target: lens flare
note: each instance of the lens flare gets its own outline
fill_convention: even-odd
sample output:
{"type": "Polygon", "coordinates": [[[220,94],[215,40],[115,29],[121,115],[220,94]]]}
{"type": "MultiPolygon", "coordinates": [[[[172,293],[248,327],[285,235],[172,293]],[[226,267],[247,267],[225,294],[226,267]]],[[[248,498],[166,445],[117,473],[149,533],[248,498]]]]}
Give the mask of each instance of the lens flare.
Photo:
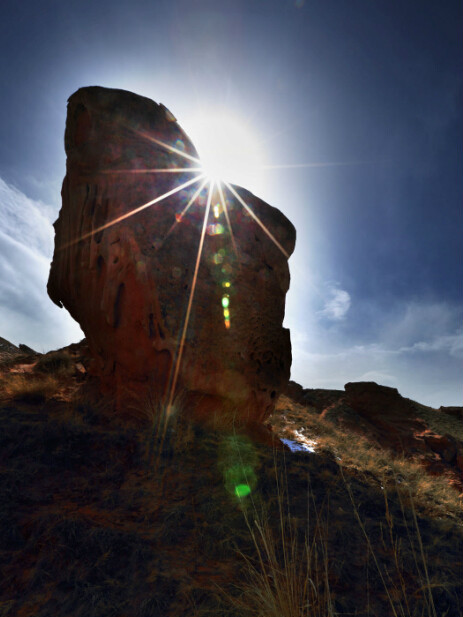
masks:
{"type": "Polygon", "coordinates": [[[208,226],[207,231],[208,235],[219,235],[223,234],[225,230],[223,226],[219,223],[214,223],[209,225],[208,226]]]}
{"type": "MultiPolygon", "coordinates": [[[[238,251],[235,240],[231,223],[229,216],[226,200],[225,200],[222,187],[222,182],[218,182],[218,188],[220,199],[220,203],[224,213],[228,227],[231,239],[232,245],[236,256],[238,259],[238,251]]],[[[239,259],[238,262],[239,264],[239,259]]]]}
{"type": "Polygon", "coordinates": [[[206,109],[200,113],[192,115],[188,120],[189,134],[199,153],[204,173],[211,179],[215,181],[224,180],[248,187],[256,194],[261,193],[264,187],[265,172],[261,169],[265,161],[265,151],[261,146],[253,126],[245,119],[237,117],[226,110],[206,109]]]}
{"type": "Polygon", "coordinates": [[[170,392],[167,408],[169,409],[172,405],[173,401],[181,363],[186,335],[195,291],[196,287],[197,279],[206,232],[207,222],[209,214],[211,203],[213,188],[213,184],[210,183],[206,208],[203,223],[202,231],[196,259],[195,269],[190,293],[184,325],[178,349],[174,372],[170,392]]]}
{"type": "Polygon", "coordinates": [[[288,260],[290,256],[287,252],[259,218],[246,203],[230,184],[225,183],[230,192],[235,196],[245,209],[263,230],[279,249],[288,260]]]}
{"type": "Polygon", "coordinates": [[[237,497],[242,498],[247,496],[251,493],[251,489],[249,485],[245,484],[239,484],[235,486],[235,493],[237,497]]]}
{"type": "Polygon", "coordinates": [[[133,209],[128,212],[89,232],[60,247],[62,249],[67,248],[85,239],[89,238],[102,231],[129,218],[151,206],[175,194],[189,186],[199,181],[204,176],[198,176],[190,180],[154,199],[138,207],[133,209]]]}
{"type": "MultiPolygon", "coordinates": [[[[234,198],[288,259],[289,255],[275,237],[234,188],[228,183],[218,179],[230,166],[227,161],[225,168],[217,157],[205,162],[185,152],[185,143],[180,139],[176,140],[174,145],[168,144],[145,133],[135,130],[139,135],[173,154],[196,164],[199,167],[175,167],[144,169],[106,170],[101,173],[112,174],[188,173],[192,172],[198,175],[165,193],[87,233],[66,245],[74,244],[126,219],[151,206],[187,188],[195,183],[200,182],[200,186],[195,191],[182,211],[173,214],[174,222],[162,240],[156,242],[156,251],[160,248],[172,231],[181,223],[192,204],[196,202],[198,209],[204,208],[204,216],[194,272],[183,325],[179,334],[179,340],[166,389],[167,413],[171,409],[178,380],[195,292],[200,264],[206,235],[212,236],[211,242],[218,243],[221,235],[225,242],[230,239],[236,258],[236,268],[241,269],[238,249],[232,227],[228,207],[236,207],[234,198]],[[232,194],[231,203],[225,198],[223,186],[232,194]],[[212,209],[214,221],[208,224],[209,214],[212,209]],[[201,194],[208,183],[207,199],[201,194]]],[[[231,290],[233,270],[228,249],[214,247],[210,260],[215,266],[217,282],[223,289],[220,300],[223,313],[224,325],[227,330],[231,328],[230,294],[223,292],[231,290]]],[[[236,478],[231,487],[237,497],[244,497],[252,491],[248,481],[243,482],[236,478]]],[[[243,158],[243,143],[248,144],[246,139],[240,139],[239,144],[239,157],[243,158]]],[[[240,467],[240,473],[252,474],[252,469],[240,467]]],[[[222,141],[222,148],[231,138],[222,141]]]]}

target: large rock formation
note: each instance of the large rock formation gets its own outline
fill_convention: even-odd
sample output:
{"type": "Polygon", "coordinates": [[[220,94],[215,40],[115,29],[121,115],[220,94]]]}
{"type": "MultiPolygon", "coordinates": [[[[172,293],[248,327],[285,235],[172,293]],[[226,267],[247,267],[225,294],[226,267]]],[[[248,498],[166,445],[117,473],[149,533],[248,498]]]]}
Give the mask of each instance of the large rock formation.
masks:
{"type": "Polygon", "coordinates": [[[62,191],[62,208],[55,224],[55,250],[47,290],[54,303],[66,307],[83,328],[94,360],[91,370],[106,393],[114,393],[119,412],[142,403],[148,394],[166,403],[179,391],[190,409],[200,416],[234,417],[238,423],[259,422],[271,412],[279,392],[289,379],[291,352],[289,331],[282,327],[286,291],[289,286],[288,258],[295,245],[295,229],[283,214],[246,191],[234,187],[249,209],[227,188],[224,209],[217,189],[211,196],[208,220],[204,222],[209,203],[207,185],[187,212],[182,212],[201,184],[193,183],[145,208],[140,208],[199,175],[191,171],[168,173],[158,170],[198,167],[195,149],[170,112],[163,106],[129,92],[95,87],[78,89],[69,99],[65,138],[67,165],[62,191]]]}
{"type": "Polygon", "coordinates": [[[285,394],[300,404],[310,407],[320,413],[321,417],[337,425],[344,430],[358,434],[380,447],[394,452],[399,455],[417,460],[431,473],[437,475],[448,475],[451,482],[459,491],[463,491],[463,442],[461,438],[461,429],[456,431],[458,415],[454,411],[457,407],[434,409],[417,403],[401,396],[396,388],[379,385],[374,382],[352,382],[345,384],[345,390],[304,389],[296,382],[289,382],[285,390],[285,394]],[[446,409],[453,410],[449,414],[446,409]]]}

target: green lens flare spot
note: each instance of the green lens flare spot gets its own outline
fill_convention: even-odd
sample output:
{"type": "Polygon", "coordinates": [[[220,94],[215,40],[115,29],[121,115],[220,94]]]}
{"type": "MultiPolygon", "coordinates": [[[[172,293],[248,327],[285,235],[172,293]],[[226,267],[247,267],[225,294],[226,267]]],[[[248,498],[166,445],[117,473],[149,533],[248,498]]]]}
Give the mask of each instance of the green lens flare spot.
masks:
{"type": "Polygon", "coordinates": [[[224,233],[224,227],[219,223],[212,224],[208,225],[207,229],[207,233],[210,235],[219,235],[223,233],[224,233]]]}
{"type": "Polygon", "coordinates": [[[225,295],[225,296],[222,297],[222,307],[225,309],[229,307],[229,297],[225,295]]]}
{"type": "Polygon", "coordinates": [[[247,496],[251,493],[251,489],[249,485],[245,484],[239,484],[235,486],[235,493],[237,497],[242,498],[247,496]]]}

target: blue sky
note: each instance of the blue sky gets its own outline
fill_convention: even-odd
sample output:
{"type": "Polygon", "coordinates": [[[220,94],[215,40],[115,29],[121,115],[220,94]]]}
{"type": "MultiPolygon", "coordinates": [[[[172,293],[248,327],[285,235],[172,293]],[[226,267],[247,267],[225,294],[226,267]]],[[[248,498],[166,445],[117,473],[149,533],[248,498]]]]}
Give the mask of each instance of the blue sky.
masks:
{"type": "Polygon", "coordinates": [[[290,261],[292,278],[284,324],[292,330],[293,378],[306,387],[342,387],[347,381],[370,380],[397,387],[402,394],[433,406],[463,403],[463,329],[462,250],[463,206],[462,157],[463,6],[460,1],[330,0],[189,0],[113,2],[3,0],[0,11],[0,336],[46,351],[79,339],[80,331],[68,315],[50,302],[45,289],[53,243],[52,224],[60,208],[60,185],[65,172],[63,139],[67,97],[81,86],[98,85],[127,89],[165,103],[188,134],[192,115],[202,109],[226,109],[251,126],[264,151],[267,166],[287,166],[267,170],[256,194],[284,212],[297,227],[297,248],[290,261]],[[290,165],[322,164],[305,168],[290,165]]]}

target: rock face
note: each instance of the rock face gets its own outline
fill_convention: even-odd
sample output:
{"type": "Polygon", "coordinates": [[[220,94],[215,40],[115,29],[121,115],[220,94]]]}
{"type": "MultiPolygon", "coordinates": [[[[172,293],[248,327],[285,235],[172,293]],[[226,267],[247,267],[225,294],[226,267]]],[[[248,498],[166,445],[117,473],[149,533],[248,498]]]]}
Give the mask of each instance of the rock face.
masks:
{"type": "Polygon", "coordinates": [[[16,355],[20,352],[19,348],[5,339],[1,337],[0,338],[0,357],[16,355]]]}
{"type": "Polygon", "coordinates": [[[62,208],[55,224],[55,249],[47,290],[55,304],[66,307],[84,330],[93,359],[91,372],[98,377],[104,393],[114,393],[119,412],[135,407],[149,395],[164,403],[180,391],[191,412],[202,417],[235,418],[238,423],[261,422],[272,410],[279,393],[289,379],[291,352],[289,331],[283,328],[285,296],[289,286],[288,258],[294,249],[295,229],[282,213],[242,189],[232,187],[246,204],[247,209],[231,190],[224,188],[224,203],[217,188],[210,194],[207,184],[185,213],[184,209],[200,187],[200,180],[175,193],[175,189],[197,177],[196,150],[169,111],[163,106],[129,92],[95,87],[78,89],[69,99],[65,138],[67,165],[62,191],[62,208]]]}

